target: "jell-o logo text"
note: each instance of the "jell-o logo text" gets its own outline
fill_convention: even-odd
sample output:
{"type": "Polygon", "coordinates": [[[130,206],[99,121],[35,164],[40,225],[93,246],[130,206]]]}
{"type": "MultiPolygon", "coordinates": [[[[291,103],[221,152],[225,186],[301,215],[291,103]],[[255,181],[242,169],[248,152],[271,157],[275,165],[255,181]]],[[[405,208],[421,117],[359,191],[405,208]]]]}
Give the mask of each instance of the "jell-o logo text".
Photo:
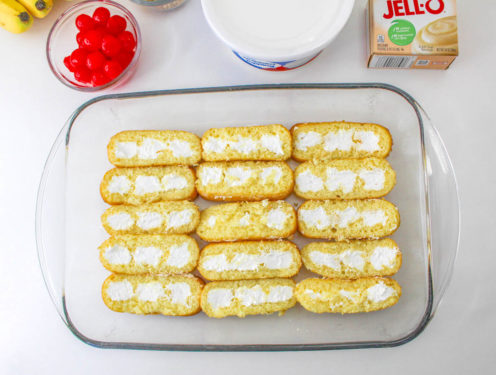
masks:
{"type": "Polygon", "coordinates": [[[388,12],[382,15],[386,19],[390,19],[394,17],[425,14],[426,12],[432,14],[436,15],[441,13],[444,9],[445,5],[443,0],[429,0],[425,2],[420,0],[387,0],[387,4],[388,12]]]}

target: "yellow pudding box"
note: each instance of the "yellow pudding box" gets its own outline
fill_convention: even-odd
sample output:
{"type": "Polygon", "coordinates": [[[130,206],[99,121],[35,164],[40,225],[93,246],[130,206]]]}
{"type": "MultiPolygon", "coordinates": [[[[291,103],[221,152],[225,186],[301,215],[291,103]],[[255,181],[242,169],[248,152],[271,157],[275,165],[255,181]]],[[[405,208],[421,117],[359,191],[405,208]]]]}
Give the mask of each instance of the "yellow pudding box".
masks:
{"type": "Polygon", "coordinates": [[[433,69],[444,70],[448,68],[458,55],[458,43],[456,5],[456,0],[369,0],[367,21],[368,25],[368,68],[377,68],[422,69],[433,69]]]}

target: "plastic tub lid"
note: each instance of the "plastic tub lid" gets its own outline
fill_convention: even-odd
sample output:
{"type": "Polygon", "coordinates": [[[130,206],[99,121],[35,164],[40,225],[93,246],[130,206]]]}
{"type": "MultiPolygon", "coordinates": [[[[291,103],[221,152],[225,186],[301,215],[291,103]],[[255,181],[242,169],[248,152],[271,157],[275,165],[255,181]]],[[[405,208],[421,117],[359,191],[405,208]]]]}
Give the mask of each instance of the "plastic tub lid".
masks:
{"type": "Polygon", "coordinates": [[[248,56],[275,61],[283,59],[287,60],[299,58],[321,50],[341,31],[350,16],[355,0],[313,0],[306,2],[298,0],[202,0],[202,5],[205,16],[211,27],[222,40],[233,49],[248,56]]]}

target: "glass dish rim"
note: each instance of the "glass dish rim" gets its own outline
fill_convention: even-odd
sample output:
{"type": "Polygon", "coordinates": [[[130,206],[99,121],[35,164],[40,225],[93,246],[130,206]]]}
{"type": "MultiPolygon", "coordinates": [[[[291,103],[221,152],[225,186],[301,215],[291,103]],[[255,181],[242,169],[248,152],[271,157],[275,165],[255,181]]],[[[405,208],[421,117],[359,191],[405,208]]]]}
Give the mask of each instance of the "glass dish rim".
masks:
{"type": "MultiPolygon", "coordinates": [[[[81,341],[91,346],[99,348],[174,351],[208,351],[212,352],[257,351],[304,351],[393,347],[405,344],[416,338],[425,328],[434,315],[434,299],[432,271],[431,238],[430,234],[431,226],[431,220],[425,146],[424,123],[421,111],[421,107],[415,99],[405,91],[393,85],[382,83],[373,82],[369,83],[296,83],[243,85],[162,90],[108,94],[99,96],[86,101],[75,110],[61,130],[53,145],[44,167],[44,171],[39,185],[36,213],[36,238],[38,257],[45,285],[53,303],[57,306],[56,299],[45,271],[45,262],[40,234],[41,199],[43,195],[48,175],[46,168],[50,166],[52,158],[60,146],[58,141],[65,132],[65,146],[68,146],[72,127],[76,119],[83,110],[95,103],[106,100],[140,98],[168,95],[197,94],[223,92],[288,89],[381,89],[394,92],[402,97],[413,107],[418,120],[420,133],[422,161],[424,165],[425,193],[428,260],[427,268],[428,298],[426,309],[417,327],[401,338],[390,341],[370,341],[342,343],[300,344],[243,344],[239,345],[169,344],[151,344],[127,342],[109,342],[91,339],[83,334],[73,325],[66,308],[65,295],[62,293],[62,312],[59,311],[60,316],[71,332],[81,341]]],[[[459,243],[459,230],[458,239],[453,262],[457,252],[459,243]]],[[[449,284],[450,274],[447,279],[449,284]]],[[[458,188],[455,180],[457,193],[458,188]]]]}

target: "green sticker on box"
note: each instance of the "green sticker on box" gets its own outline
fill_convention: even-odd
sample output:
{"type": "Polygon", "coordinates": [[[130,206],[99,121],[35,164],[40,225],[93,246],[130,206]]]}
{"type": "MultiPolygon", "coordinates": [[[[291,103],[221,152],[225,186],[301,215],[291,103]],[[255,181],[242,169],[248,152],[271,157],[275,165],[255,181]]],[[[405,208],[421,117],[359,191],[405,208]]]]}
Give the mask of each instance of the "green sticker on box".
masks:
{"type": "Polygon", "coordinates": [[[416,35],[416,31],[414,26],[411,22],[404,20],[400,20],[398,19],[393,21],[391,26],[388,31],[388,35],[391,42],[395,44],[400,46],[404,46],[410,44],[414,39],[416,35]]]}

